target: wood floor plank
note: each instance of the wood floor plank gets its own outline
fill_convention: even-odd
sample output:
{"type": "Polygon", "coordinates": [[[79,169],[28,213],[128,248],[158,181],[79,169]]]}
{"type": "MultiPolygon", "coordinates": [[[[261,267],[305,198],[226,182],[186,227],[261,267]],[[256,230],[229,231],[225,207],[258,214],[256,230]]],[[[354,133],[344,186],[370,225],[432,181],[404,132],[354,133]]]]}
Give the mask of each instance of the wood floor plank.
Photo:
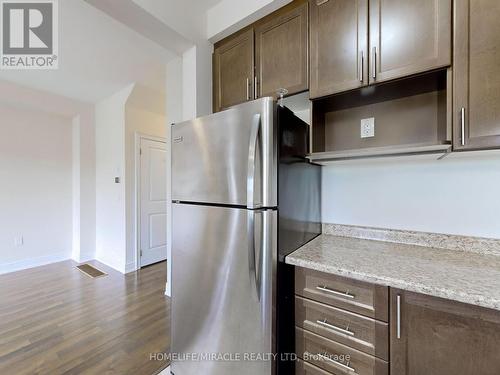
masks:
{"type": "Polygon", "coordinates": [[[154,375],[169,364],[164,361],[150,361],[150,353],[168,353],[170,341],[170,300],[164,294],[166,275],[166,263],[160,263],[127,275],[123,275],[110,268],[96,262],[90,262],[109,275],[92,280],[75,268],[76,263],[67,261],[0,276],[0,375],[48,375],[79,374],[154,375]]]}

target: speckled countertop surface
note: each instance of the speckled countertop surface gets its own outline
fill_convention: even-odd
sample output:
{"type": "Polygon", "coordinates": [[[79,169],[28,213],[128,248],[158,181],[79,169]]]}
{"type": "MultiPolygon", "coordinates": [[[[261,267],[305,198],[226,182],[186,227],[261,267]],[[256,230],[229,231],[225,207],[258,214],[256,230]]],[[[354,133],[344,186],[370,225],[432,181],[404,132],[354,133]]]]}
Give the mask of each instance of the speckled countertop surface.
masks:
{"type": "Polygon", "coordinates": [[[441,249],[412,245],[336,236],[323,234],[286,257],[286,263],[355,279],[471,304],[500,310],[500,256],[480,254],[471,252],[441,249]]]}

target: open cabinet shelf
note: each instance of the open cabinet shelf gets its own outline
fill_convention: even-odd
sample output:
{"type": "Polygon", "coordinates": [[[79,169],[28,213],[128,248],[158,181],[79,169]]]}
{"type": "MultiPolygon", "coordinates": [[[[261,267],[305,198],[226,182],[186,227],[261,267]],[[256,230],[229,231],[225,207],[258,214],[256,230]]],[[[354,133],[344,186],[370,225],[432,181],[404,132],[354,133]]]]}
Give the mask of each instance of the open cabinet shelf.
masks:
{"type": "Polygon", "coordinates": [[[314,101],[313,106],[311,149],[310,159],[314,161],[337,160],[398,155],[410,155],[422,153],[445,153],[451,150],[451,74],[449,70],[441,70],[425,74],[374,86],[370,86],[314,101]],[[375,137],[361,138],[360,120],[375,117],[375,137]]]}

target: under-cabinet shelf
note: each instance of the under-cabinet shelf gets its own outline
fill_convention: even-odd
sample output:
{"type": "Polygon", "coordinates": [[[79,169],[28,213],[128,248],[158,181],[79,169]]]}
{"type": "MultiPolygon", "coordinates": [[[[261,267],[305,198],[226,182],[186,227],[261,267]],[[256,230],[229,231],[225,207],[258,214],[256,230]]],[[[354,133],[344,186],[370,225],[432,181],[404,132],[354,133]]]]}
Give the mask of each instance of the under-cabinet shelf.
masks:
{"type": "Polygon", "coordinates": [[[369,158],[421,155],[432,154],[443,156],[450,152],[452,147],[450,142],[444,142],[441,144],[415,144],[392,146],[367,148],[325,152],[320,152],[309,154],[307,158],[318,164],[328,164],[339,161],[369,158]]]}

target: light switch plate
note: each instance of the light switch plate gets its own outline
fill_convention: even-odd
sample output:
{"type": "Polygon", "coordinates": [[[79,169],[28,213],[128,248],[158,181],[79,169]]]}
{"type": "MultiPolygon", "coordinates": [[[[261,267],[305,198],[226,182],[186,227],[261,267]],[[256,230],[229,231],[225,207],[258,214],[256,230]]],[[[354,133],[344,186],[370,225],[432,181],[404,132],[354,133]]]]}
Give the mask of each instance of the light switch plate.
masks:
{"type": "Polygon", "coordinates": [[[367,138],[374,137],[375,135],[375,118],[371,117],[373,118],[362,119],[361,122],[361,138],[367,138]]]}

